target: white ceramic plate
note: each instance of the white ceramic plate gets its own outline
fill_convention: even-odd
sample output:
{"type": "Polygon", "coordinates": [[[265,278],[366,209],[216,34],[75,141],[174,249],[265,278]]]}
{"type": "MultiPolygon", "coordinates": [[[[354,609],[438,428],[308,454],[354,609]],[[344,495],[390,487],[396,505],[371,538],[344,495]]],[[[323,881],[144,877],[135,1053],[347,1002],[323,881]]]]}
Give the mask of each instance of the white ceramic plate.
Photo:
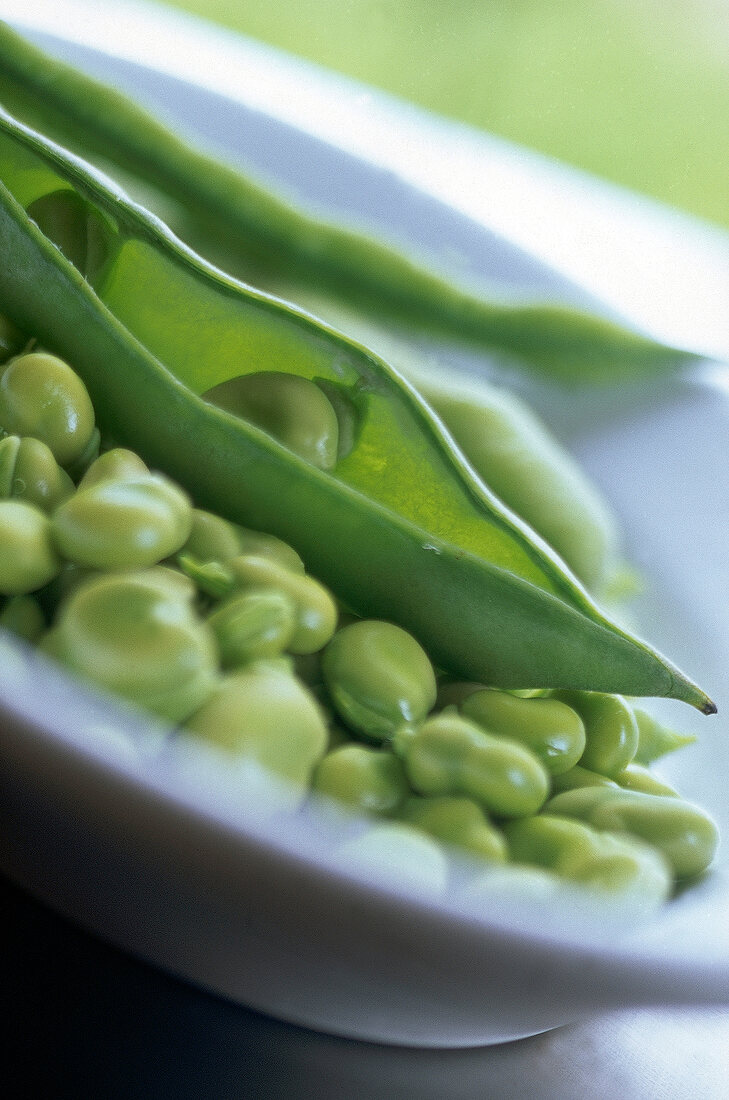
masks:
{"type": "MultiPolygon", "coordinates": [[[[643,927],[595,922],[572,908],[492,897],[477,913],[464,907],[455,890],[439,898],[416,886],[345,874],[332,857],[335,840],[359,824],[310,812],[294,816],[270,812],[281,791],[268,776],[235,774],[212,757],[182,751],[139,715],[77,687],[36,656],[4,638],[0,643],[0,858],[3,868],[25,886],[96,933],[180,975],[281,1018],[346,1035],[387,1042],[453,1046],[502,1041],[622,1005],[729,1002],[729,925],[725,852],[712,875],[643,927]]],[[[31,14],[0,0],[0,14],[36,32],[46,46],[159,106],[181,129],[261,174],[354,222],[371,220],[374,195],[381,230],[449,265],[455,250],[481,278],[508,273],[515,294],[530,288],[575,302],[597,294],[647,328],[709,353],[727,353],[729,342],[721,300],[729,286],[729,243],[721,234],[460,127],[449,127],[374,93],[187,19],[157,14],[142,5],[123,5],[109,29],[90,3],[35,3],[31,14]],[[655,285],[655,270],[674,270],[680,256],[695,274],[691,285],[655,285]],[[540,210],[570,226],[574,256],[566,255],[561,234],[538,231],[540,210]],[[475,166],[492,191],[487,220],[480,196],[463,188],[475,166]],[[645,280],[654,277],[647,305],[625,293],[628,268],[645,298],[645,280]],[[445,181],[436,166],[458,153],[461,170],[445,181]],[[516,214],[530,211],[531,240],[516,214]],[[687,305],[688,294],[700,297],[702,314],[687,305]],[[572,221],[560,205],[567,195],[572,221]]],[[[533,386],[529,394],[606,491],[624,521],[632,557],[651,579],[637,611],[643,631],[714,694],[721,714],[705,720],[677,704],[663,703],[655,711],[700,734],[700,744],[665,765],[664,774],[713,812],[727,833],[729,612],[727,608],[729,508],[729,391],[722,369],[708,367],[690,379],[645,389],[584,395],[533,386]]],[[[478,361],[441,346],[438,352],[462,370],[478,369],[478,361]]]]}

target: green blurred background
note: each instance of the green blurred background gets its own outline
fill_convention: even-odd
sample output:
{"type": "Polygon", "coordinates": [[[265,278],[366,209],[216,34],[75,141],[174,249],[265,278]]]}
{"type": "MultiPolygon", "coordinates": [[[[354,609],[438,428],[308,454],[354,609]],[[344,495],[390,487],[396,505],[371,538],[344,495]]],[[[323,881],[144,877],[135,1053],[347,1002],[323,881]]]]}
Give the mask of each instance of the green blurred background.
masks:
{"type": "Polygon", "coordinates": [[[229,0],[171,0],[177,6],[374,85],[436,111],[526,145],[729,227],[729,0],[229,0]]]}

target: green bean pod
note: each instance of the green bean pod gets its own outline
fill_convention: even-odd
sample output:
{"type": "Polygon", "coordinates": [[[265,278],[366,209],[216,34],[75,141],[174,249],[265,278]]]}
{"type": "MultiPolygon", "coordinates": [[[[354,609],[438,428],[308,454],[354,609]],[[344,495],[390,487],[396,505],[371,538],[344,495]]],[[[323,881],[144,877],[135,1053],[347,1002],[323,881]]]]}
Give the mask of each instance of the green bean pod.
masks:
{"type": "Polygon", "coordinates": [[[300,553],[308,569],[360,616],[394,621],[416,637],[437,665],[461,677],[509,688],[560,687],[678,697],[710,713],[716,708],[701,690],[651,648],[607,619],[561,562],[531,530],[508,511],[462,459],[423,400],[380,359],[304,313],[222,275],[174,239],[163,226],[79,162],[2,112],[0,116],[0,247],[14,262],[0,267],[0,309],[24,331],[33,331],[49,349],[73,363],[90,393],[101,429],[184,486],[199,506],[283,539],[300,553]],[[201,399],[200,394],[242,373],[284,370],[308,380],[332,401],[347,447],[331,470],[317,467],[263,429],[201,399]],[[48,236],[65,214],[78,231],[75,268],[48,236]],[[78,221],[79,201],[93,225],[104,223],[103,259],[78,221]]]}
{"type": "MultiPolygon", "coordinates": [[[[292,205],[230,167],[191,148],[132,101],[43,52],[0,23],[0,97],[11,111],[82,155],[107,163],[111,159],[149,191],[149,183],[185,213],[187,231],[196,233],[196,246],[209,253],[225,248],[226,258],[256,264],[308,291],[313,284],[366,308],[492,349],[501,349],[530,368],[567,379],[610,381],[685,364],[695,358],[683,350],[669,347],[608,319],[570,307],[546,302],[505,302],[485,289],[476,292],[454,277],[429,270],[422,261],[393,246],[340,225],[322,220],[292,205]]],[[[102,251],[97,224],[92,239],[95,263],[102,251]]]]}

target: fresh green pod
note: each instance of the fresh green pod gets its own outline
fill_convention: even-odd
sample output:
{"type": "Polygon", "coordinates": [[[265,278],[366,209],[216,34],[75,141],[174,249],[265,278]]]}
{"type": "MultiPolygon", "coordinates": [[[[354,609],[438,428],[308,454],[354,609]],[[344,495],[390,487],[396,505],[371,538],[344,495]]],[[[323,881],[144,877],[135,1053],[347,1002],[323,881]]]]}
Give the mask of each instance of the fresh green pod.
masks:
{"type": "Polygon", "coordinates": [[[666,901],[671,892],[672,880],[670,870],[662,856],[650,846],[636,841],[632,838],[601,833],[580,822],[541,814],[528,819],[508,823],[504,828],[511,858],[516,862],[545,868],[575,882],[599,891],[618,894],[629,892],[639,894],[646,910],[653,910],[666,901]]]}
{"type": "Polygon", "coordinates": [[[700,808],[674,795],[661,795],[621,789],[592,788],[588,791],[571,791],[552,798],[544,808],[544,813],[578,818],[597,829],[629,834],[660,850],[678,878],[693,878],[705,871],[713,860],[718,843],[718,830],[710,816],[700,808]]]}
{"type": "Polygon", "coordinates": [[[51,524],[47,516],[33,505],[17,500],[0,500],[0,595],[23,595],[34,591],[49,583],[61,570],[61,563],[53,546],[51,535],[51,524]]]}
{"type": "Polygon", "coordinates": [[[638,726],[632,709],[626,700],[617,694],[611,695],[593,692],[559,692],[557,697],[577,712],[584,723],[586,738],[586,745],[579,762],[585,768],[613,778],[633,761],[638,747],[638,726]]]}
{"type": "Polygon", "coordinates": [[[37,507],[46,513],[50,513],[74,493],[74,484],[68,474],[58,464],[50,448],[40,440],[29,437],[11,436],[0,440],[0,499],[12,498],[22,500],[37,507]]]}
{"type": "Polygon", "coordinates": [[[141,569],[161,561],[179,550],[188,537],[192,518],[192,508],[188,497],[182,490],[163,475],[149,474],[118,481],[102,480],[80,489],[55,512],[52,521],[53,541],[63,556],[80,564],[103,570],[141,569]]]}
{"type": "Polygon", "coordinates": [[[77,674],[171,721],[181,721],[198,708],[213,690],[217,675],[217,654],[214,639],[206,624],[196,617],[188,599],[182,598],[152,570],[147,573],[104,574],[81,584],[61,606],[54,625],[42,642],[42,649],[77,674]]]}
{"type": "Polygon", "coordinates": [[[336,633],[326,648],[322,658],[322,672],[329,695],[338,714],[350,728],[374,740],[382,740],[392,736],[396,729],[404,723],[417,724],[424,719],[435,703],[437,689],[434,670],[427,655],[415,639],[401,628],[389,623],[372,620],[363,620],[349,624],[336,633]]]}
{"type": "Polygon", "coordinates": [[[326,750],[327,730],[322,714],[312,696],[288,671],[272,662],[254,663],[221,680],[213,694],[186,722],[186,730],[235,757],[251,760],[286,780],[295,787],[299,797],[303,798],[310,785],[314,769],[326,750]]]}
{"type": "Polygon", "coordinates": [[[523,744],[533,752],[551,775],[559,775],[571,769],[582,756],[586,745],[585,730],[581,719],[572,708],[554,698],[523,698],[493,689],[484,689],[469,695],[460,705],[460,713],[492,735],[508,737],[523,744]]]}
{"type": "Polygon", "coordinates": [[[648,794],[678,797],[678,792],[669,784],[655,775],[646,767],[633,763],[617,774],[615,778],[619,786],[627,790],[648,794]]]}
{"type": "Polygon", "coordinates": [[[313,789],[361,813],[380,815],[394,814],[408,796],[409,786],[400,760],[391,752],[356,744],[344,744],[329,751],[318,764],[313,779],[313,789]]]}
{"type": "Polygon", "coordinates": [[[0,607],[0,628],[12,633],[28,642],[37,642],[45,629],[45,618],[39,602],[29,595],[17,595],[9,598],[5,604],[0,607]]]}
{"type": "Polygon", "coordinates": [[[59,465],[66,466],[78,459],[88,444],[95,427],[94,412],[88,392],[78,376],[60,357],[43,352],[28,352],[17,357],[7,364],[0,376],[0,427],[5,433],[31,437],[41,440],[50,448],[59,465]]]}
{"type": "MultiPolygon", "coordinates": [[[[149,192],[149,185],[187,212],[186,231],[196,231],[201,251],[218,250],[222,241],[229,259],[239,256],[245,265],[263,266],[308,293],[314,284],[363,308],[491,349],[500,349],[530,368],[568,380],[616,382],[620,379],[686,364],[695,358],[684,350],[669,347],[615,322],[572,307],[544,302],[504,301],[503,290],[495,296],[487,286],[481,292],[382,241],[323,220],[294,207],[237,170],[189,147],[137,104],[38,49],[0,23],[0,98],[21,118],[107,169],[110,158],[149,192]]],[[[92,222],[102,247],[89,248],[88,231],[82,235],[84,265],[104,250],[103,223],[92,222]]]]}
{"type": "Polygon", "coordinates": [[[286,646],[293,655],[317,652],[327,643],[334,633],[338,614],[335,601],[326,588],[312,577],[292,572],[279,564],[275,559],[244,554],[227,563],[238,587],[270,588],[284,594],[294,606],[296,615],[295,630],[286,646]]]}
{"type": "Polygon", "coordinates": [[[421,829],[444,843],[463,849],[470,854],[494,863],[503,863],[507,860],[508,849],[503,833],[491,824],[480,806],[469,798],[444,796],[427,798],[413,796],[406,800],[397,813],[399,818],[421,829]]]}
{"type": "Polygon", "coordinates": [[[312,572],[360,616],[394,621],[415,636],[438,666],[459,676],[507,688],[562,687],[679,697],[711,713],[714,704],[661,656],[603,615],[554,554],[475,477],[420,397],[377,357],[291,306],[243,286],[206,264],[99,178],[3,113],[0,117],[0,245],[15,261],[0,270],[0,300],[7,317],[73,363],[90,390],[101,429],[185,486],[200,506],[293,543],[312,572]],[[197,396],[241,373],[241,363],[252,372],[282,369],[328,387],[355,424],[350,452],[326,472],[306,462],[259,429],[197,396]],[[101,268],[82,276],[27,214],[27,207],[46,196],[46,209],[69,189],[116,227],[101,268]]]}
{"type": "Polygon", "coordinates": [[[233,596],[217,606],[208,619],[208,624],[215,635],[223,668],[235,668],[252,660],[278,657],[291,643],[297,628],[297,609],[290,597],[274,588],[253,588],[233,596]]]}
{"type": "Polygon", "coordinates": [[[638,744],[634,759],[636,764],[647,766],[663,756],[694,743],[697,738],[693,735],[682,734],[676,731],[660,722],[647,712],[640,708],[633,708],[638,727],[638,744]]]}
{"type": "Polygon", "coordinates": [[[474,723],[448,711],[429,718],[415,731],[404,727],[396,733],[393,743],[395,751],[403,761],[408,779],[415,792],[424,795],[461,795],[472,799],[496,817],[513,818],[535,814],[547,798],[549,783],[547,772],[534,754],[517,742],[501,737],[490,736],[474,723]]]}
{"type": "Polygon", "coordinates": [[[134,480],[148,475],[150,471],[140,457],[133,452],[123,448],[114,448],[98,456],[89,466],[79,481],[78,489],[86,489],[105,481],[119,481],[134,480]]]}
{"type": "Polygon", "coordinates": [[[435,895],[444,893],[448,883],[448,862],[440,844],[420,830],[406,823],[389,821],[376,823],[354,837],[338,845],[332,853],[333,861],[344,870],[360,878],[363,874],[398,890],[409,887],[435,895]]]}
{"type": "Polygon", "coordinates": [[[620,567],[618,525],[607,504],[569,454],[550,433],[545,425],[517,396],[480,379],[476,383],[422,373],[415,376],[407,374],[436,411],[476,471],[494,492],[555,549],[590,591],[603,595],[620,567]]]}

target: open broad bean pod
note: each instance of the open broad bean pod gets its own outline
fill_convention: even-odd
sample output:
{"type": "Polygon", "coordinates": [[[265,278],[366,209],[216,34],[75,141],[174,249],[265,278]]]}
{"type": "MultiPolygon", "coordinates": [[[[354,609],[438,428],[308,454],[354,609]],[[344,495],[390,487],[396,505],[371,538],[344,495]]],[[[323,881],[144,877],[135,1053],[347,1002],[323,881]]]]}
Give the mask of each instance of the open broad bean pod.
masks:
{"type": "Polygon", "coordinates": [[[156,220],[83,162],[2,112],[0,119],[0,244],[9,261],[0,269],[0,312],[74,365],[89,391],[100,430],[185,486],[197,506],[285,540],[299,552],[308,569],[359,615],[392,621],[413,633],[439,667],[468,679],[508,688],[556,687],[680,698],[709,713],[715,708],[703,692],[656,651],[605,616],[554,552],[507,509],[470,468],[420,395],[381,359],[306,313],[222,274],[179,242],[156,220]]]}

